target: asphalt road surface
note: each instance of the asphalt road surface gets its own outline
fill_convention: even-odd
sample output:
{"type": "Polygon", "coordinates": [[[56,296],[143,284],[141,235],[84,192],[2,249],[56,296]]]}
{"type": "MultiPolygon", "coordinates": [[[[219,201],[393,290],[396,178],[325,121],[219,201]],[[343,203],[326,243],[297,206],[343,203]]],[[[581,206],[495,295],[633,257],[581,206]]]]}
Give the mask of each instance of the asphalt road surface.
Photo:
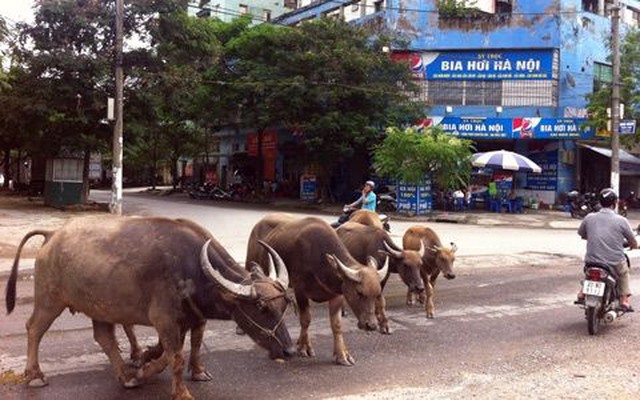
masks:
{"type": "MultiPolygon", "coordinates": [[[[356,361],[354,368],[333,365],[332,340],[326,304],[313,306],[310,333],[317,354],[315,358],[295,358],[285,363],[275,363],[247,337],[235,335],[233,323],[228,321],[208,321],[202,359],[215,379],[205,383],[186,382],[195,398],[218,399],[298,399],[302,398],[383,399],[411,398],[420,399],[609,398],[640,399],[638,356],[638,320],[635,314],[625,315],[594,337],[588,335],[583,311],[572,305],[578,286],[580,264],[578,256],[585,250],[573,231],[470,226],[438,224],[436,228],[444,241],[455,241],[460,249],[455,281],[439,280],[436,287],[436,319],[426,320],[423,308],[404,306],[404,288],[397,277],[392,277],[386,291],[388,314],[391,320],[392,336],[359,331],[352,316],[344,318],[345,341],[356,361]]],[[[170,391],[170,376],[167,370],[138,389],[122,389],[114,377],[107,359],[93,339],[90,322],[85,316],[63,313],[45,335],[40,348],[41,367],[51,383],[48,387],[33,390],[11,382],[11,372],[21,373],[24,368],[26,352],[25,322],[32,310],[33,283],[29,271],[23,271],[18,287],[18,306],[12,315],[0,317],[0,366],[5,384],[0,386],[0,399],[145,399],[168,398],[170,391]]],[[[126,197],[125,212],[191,218],[205,226],[241,261],[244,257],[245,240],[253,224],[268,211],[228,206],[205,206],[184,201],[126,197]]],[[[151,345],[157,340],[151,328],[137,328],[142,344],[151,345]]],[[[297,317],[291,312],[286,320],[294,342],[299,331],[297,317]]],[[[410,224],[394,221],[392,227],[396,241],[410,224]]],[[[123,352],[129,348],[121,330],[119,336],[123,352]]],[[[631,288],[637,288],[640,283],[634,276],[631,288]]]]}

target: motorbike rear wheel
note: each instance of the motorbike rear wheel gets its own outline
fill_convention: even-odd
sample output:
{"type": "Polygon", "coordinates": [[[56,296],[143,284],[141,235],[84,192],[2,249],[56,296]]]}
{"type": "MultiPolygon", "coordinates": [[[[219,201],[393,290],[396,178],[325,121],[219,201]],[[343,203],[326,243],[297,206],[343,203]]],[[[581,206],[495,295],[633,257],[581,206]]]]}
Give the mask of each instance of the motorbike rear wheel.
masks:
{"type": "Polygon", "coordinates": [[[596,307],[590,306],[586,308],[586,316],[588,327],[588,331],[590,335],[596,335],[598,332],[600,321],[596,307]]]}

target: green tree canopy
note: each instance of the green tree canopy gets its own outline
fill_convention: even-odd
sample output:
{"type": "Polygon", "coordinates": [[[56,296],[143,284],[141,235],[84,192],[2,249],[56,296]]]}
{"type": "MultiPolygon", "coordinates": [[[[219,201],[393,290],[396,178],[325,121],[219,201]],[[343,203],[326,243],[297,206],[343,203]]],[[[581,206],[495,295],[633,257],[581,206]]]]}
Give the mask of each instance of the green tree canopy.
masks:
{"type": "Polygon", "coordinates": [[[450,136],[437,127],[428,128],[423,132],[419,132],[412,128],[400,129],[395,127],[387,128],[387,135],[383,142],[374,149],[374,167],[377,173],[409,183],[419,183],[429,174],[438,187],[445,189],[456,189],[467,185],[471,171],[471,156],[473,147],[470,141],[450,136]]]}

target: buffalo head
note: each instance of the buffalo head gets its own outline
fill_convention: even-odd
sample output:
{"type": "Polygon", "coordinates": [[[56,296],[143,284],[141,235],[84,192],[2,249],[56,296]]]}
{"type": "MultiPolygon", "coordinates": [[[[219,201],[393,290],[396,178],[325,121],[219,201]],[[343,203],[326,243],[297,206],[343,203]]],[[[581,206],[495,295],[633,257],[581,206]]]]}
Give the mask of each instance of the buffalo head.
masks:
{"type": "Polygon", "coordinates": [[[207,277],[232,298],[235,305],[233,313],[233,317],[237,324],[258,344],[269,351],[270,358],[281,359],[293,355],[294,351],[290,336],[284,321],[285,313],[291,301],[286,292],[289,282],[288,273],[283,261],[276,251],[264,242],[260,241],[269,254],[269,276],[265,275],[260,268],[255,268],[250,276],[239,282],[225,278],[211,263],[208,256],[209,239],[204,245],[201,252],[201,266],[207,277]]]}
{"type": "MultiPolygon", "coordinates": [[[[455,260],[455,253],[457,250],[457,246],[452,242],[450,248],[434,245],[429,250],[430,254],[435,258],[436,267],[443,275],[447,279],[454,279],[455,275],[453,272],[453,264],[455,260]]],[[[421,244],[424,246],[424,243],[421,244]]]]}
{"type": "Polygon", "coordinates": [[[402,280],[411,292],[418,294],[424,292],[424,283],[421,277],[420,272],[423,257],[425,252],[424,243],[421,242],[421,247],[419,251],[411,250],[399,250],[391,246],[385,241],[384,246],[387,253],[390,254],[392,260],[395,264],[396,269],[402,280]]]}
{"type": "Polygon", "coordinates": [[[344,297],[358,319],[358,328],[365,330],[377,330],[377,320],[375,314],[375,302],[382,294],[381,281],[387,277],[389,260],[387,256],[383,268],[378,271],[378,264],[373,257],[369,257],[367,265],[359,265],[347,266],[339,259],[333,255],[327,255],[327,260],[338,272],[342,278],[342,289],[344,297]]]}

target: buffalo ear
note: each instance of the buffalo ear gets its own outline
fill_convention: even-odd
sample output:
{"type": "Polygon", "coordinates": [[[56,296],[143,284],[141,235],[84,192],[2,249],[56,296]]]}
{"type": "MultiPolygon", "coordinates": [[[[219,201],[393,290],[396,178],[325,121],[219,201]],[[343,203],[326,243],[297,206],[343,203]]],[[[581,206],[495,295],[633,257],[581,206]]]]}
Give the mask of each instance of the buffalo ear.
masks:
{"type": "Polygon", "coordinates": [[[338,269],[337,261],[336,260],[332,255],[328,254],[325,253],[324,255],[329,265],[336,269],[338,269]]]}

